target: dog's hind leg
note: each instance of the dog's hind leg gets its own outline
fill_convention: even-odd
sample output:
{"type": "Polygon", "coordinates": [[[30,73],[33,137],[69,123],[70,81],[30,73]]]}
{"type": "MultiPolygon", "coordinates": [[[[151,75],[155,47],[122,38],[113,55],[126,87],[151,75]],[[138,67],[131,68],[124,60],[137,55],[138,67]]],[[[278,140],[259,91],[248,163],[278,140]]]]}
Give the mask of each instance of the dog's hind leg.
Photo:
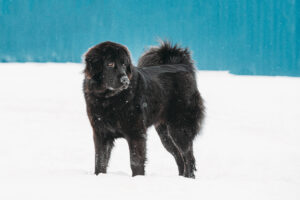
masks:
{"type": "Polygon", "coordinates": [[[183,176],[186,177],[191,178],[195,178],[194,170],[195,172],[196,170],[195,159],[193,153],[193,138],[194,138],[191,133],[191,129],[187,127],[186,128],[173,126],[169,126],[170,134],[174,142],[178,148],[183,158],[184,165],[184,169],[183,176]]]}
{"type": "Polygon", "coordinates": [[[160,125],[156,125],[155,127],[163,145],[167,151],[173,155],[176,161],[178,167],[179,175],[182,176],[184,172],[184,165],[183,158],[178,148],[174,143],[169,133],[168,132],[167,125],[165,124],[158,124],[160,125]]]}

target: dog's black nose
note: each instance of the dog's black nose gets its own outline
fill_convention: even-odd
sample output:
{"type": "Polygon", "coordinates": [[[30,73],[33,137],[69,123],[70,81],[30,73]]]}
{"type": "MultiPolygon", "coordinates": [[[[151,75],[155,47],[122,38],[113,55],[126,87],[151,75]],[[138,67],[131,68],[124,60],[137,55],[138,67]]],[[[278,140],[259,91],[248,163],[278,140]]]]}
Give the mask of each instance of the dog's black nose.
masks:
{"type": "Polygon", "coordinates": [[[120,82],[125,85],[129,85],[130,82],[127,76],[125,75],[120,78],[120,82]]]}

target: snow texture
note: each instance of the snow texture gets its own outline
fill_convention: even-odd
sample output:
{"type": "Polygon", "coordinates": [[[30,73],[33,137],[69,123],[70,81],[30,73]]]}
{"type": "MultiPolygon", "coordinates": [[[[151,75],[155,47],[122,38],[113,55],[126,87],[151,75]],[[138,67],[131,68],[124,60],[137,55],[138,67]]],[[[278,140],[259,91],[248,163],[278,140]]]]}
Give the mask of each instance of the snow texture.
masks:
{"type": "Polygon", "coordinates": [[[194,148],[198,169],[195,180],[177,176],[177,167],[173,158],[163,147],[154,129],[150,127],[148,134],[146,176],[131,177],[128,146],[125,140],[117,140],[107,175],[93,176],[94,156],[92,133],[86,113],[82,90],[83,66],[79,64],[30,63],[20,64],[12,63],[0,65],[0,198],[4,200],[15,199],[43,200],[48,199],[140,199],[216,199],[246,200],[286,199],[300,199],[300,91],[300,78],[278,77],[237,76],[224,72],[198,71],[198,87],[205,100],[207,115],[201,135],[196,138],[194,148]]]}

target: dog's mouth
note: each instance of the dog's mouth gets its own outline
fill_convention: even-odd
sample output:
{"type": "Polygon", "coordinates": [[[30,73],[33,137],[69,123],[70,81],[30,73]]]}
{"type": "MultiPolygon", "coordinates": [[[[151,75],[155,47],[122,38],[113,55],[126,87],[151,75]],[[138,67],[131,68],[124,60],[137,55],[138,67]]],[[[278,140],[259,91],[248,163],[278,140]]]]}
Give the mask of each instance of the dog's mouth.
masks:
{"type": "Polygon", "coordinates": [[[124,90],[125,90],[130,86],[128,85],[122,85],[122,86],[118,88],[106,87],[102,89],[94,89],[94,93],[105,97],[106,98],[108,98],[114,96],[118,94],[124,90]]]}
{"type": "Polygon", "coordinates": [[[114,96],[118,94],[124,90],[125,90],[129,87],[130,83],[130,82],[129,78],[125,75],[120,78],[121,86],[114,87],[108,84],[98,85],[94,80],[93,90],[96,95],[105,96],[103,97],[108,98],[114,96]]]}
{"type": "Polygon", "coordinates": [[[105,98],[108,98],[114,96],[127,89],[129,85],[122,85],[121,87],[117,88],[108,87],[105,89],[98,91],[96,92],[98,93],[102,93],[100,94],[104,95],[105,98]]]}

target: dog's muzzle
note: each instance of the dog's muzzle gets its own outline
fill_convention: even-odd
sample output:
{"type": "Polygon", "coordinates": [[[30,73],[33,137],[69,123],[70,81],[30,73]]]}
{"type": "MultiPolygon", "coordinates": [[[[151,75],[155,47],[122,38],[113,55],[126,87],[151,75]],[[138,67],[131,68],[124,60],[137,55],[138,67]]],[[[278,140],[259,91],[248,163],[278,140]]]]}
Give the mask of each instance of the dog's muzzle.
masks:
{"type": "Polygon", "coordinates": [[[129,78],[125,75],[120,78],[120,83],[121,81],[122,85],[120,88],[117,89],[109,88],[107,88],[111,91],[104,96],[107,98],[111,97],[113,96],[128,88],[130,83],[130,82],[129,78]]]}
{"type": "Polygon", "coordinates": [[[128,79],[127,75],[125,75],[120,78],[120,82],[123,84],[124,88],[127,88],[129,86],[130,82],[129,77],[128,79]]]}

